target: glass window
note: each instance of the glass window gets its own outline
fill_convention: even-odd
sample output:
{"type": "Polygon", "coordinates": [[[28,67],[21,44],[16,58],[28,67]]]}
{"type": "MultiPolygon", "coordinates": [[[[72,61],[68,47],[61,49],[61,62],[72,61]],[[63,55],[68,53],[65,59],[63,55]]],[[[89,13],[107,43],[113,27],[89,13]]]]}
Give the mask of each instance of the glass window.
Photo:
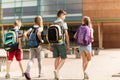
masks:
{"type": "Polygon", "coordinates": [[[2,0],[2,3],[9,2],[14,2],[14,0],[2,0]]]}
{"type": "Polygon", "coordinates": [[[66,0],[66,3],[82,3],[82,0],[66,0]]]}
{"type": "Polygon", "coordinates": [[[45,14],[42,16],[47,15],[56,15],[56,12],[54,11],[45,11],[41,14],[45,14]]]}
{"type": "Polygon", "coordinates": [[[57,3],[57,9],[64,9],[65,11],[65,0],[58,0],[57,3]]]}
{"type": "Polygon", "coordinates": [[[14,14],[16,18],[20,18],[22,15],[22,13],[16,13],[14,14]]]}
{"type": "Polygon", "coordinates": [[[41,0],[41,13],[43,16],[48,15],[56,15],[56,14],[59,9],[63,9],[67,11],[68,14],[81,14],[82,10],[82,0],[41,0]]]}
{"type": "Polygon", "coordinates": [[[19,7],[15,8],[15,13],[21,13],[22,11],[22,7],[19,7]]]}
{"type": "Polygon", "coordinates": [[[66,9],[66,8],[64,4],[59,4],[58,6],[58,10],[61,9],[67,10],[66,9]]]}
{"type": "Polygon", "coordinates": [[[21,7],[22,6],[22,2],[21,1],[17,1],[16,3],[15,1],[15,7],[21,7]]]}
{"type": "Polygon", "coordinates": [[[22,14],[24,15],[22,16],[31,16],[29,15],[33,16],[31,15],[37,15],[37,12],[27,12],[22,14]]]}
{"type": "Polygon", "coordinates": [[[41,5],[45,6],[43,5],[50,5],[58,3],[57,2],[57,0],[41,0],[41,5]]]}
{"type": "Polygon", "coordinates": [[[56,9],[57,9],[55,5],[50,5],[52,6],[45,6],[41,7],[41,11],[56,11],[56,9]]]}
{"type": "Polygon", "coordinates": [[[1,0],[0,0],[0,6],[2,2],[1,0]]]}
{"type": "MultiPolygon", "coordinates": [[[[1,3],[3,10],[3,17],[9,17],[9,20],[11,16],[12,17],[18,16],[23,17],[21,18],[28,16],[26,17],[35,16],[39,14],[46,17],[46,16],[51,17],[56,16],[57,12],[59,9],[63,9],[67,11],[66,12],[69,14],[69,18],[72,14],[82,14],[82,0],[1,0],[0,1],[2,1],[2,5],[1,3]]],[[[24,19],[28,20],[25,18],[24,18],[24,19]]]]}
{"type": "Polygon", "coordinates": [[[22,0],[14,0],[17,1],[24,1],[22,0]]]}
{"type": "Polygon", "coordinates": [[[58,5],[65,4],[65,0],[57,0],[57,3],[58,5]]]}
{"type": "Polygon", "coordinates": [[[9,2],[11,3],[2,3],[2,8],[10,8],[14,7],[14,2],[9,2]]]}
{"type": "Polygon", "coordinates": [[[37,7],[36,6],[32,6],[30,7],[23,7],[23,12],[32,12],[37,11],[37,7]]]}
{"type": "Polygon", "coordinates": [[[3,10],[3,16],[5,17],[8,16],[6,17],[13,16],[14,16],[14,8],[6,8],[4,9],[3,10]]]}
{"type": "Polygon", "coordinates": [[[77,13],[75,14],[80,13],[82,12],[82,4],[67,4],[66,6],[66,10],[68,14],[70,14],[77,13]]]}
{"type": "Polygon", "coordinates": [[[23,16],[36,15],[37,15],[37,7],[35,6],[31,6],[33,7],[23,7],[23,16]]]}
{"type": "Polygon", "coordinates": [[[42,16],[47,15],[52,15],[56,14],[57,8],[57,0],[41,0],[41,15],[44,15],[42,16]]]}
{"type": "Polygon", "coordinates": [[[23,1],[23,5],[22,3],[23,7],[33,6],[37,6],[37,1],[35,0],[31,0],[33,1],[23,1]]]}

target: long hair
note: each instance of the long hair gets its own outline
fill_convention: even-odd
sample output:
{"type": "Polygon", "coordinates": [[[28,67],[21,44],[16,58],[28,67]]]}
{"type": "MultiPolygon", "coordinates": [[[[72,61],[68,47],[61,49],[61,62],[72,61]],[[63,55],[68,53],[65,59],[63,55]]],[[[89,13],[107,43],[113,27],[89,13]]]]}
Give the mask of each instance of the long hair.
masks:
{"type": "Polygon", "coordinates": [[[36,16],[34,20],[35,24],[39,25],[39,27],[43,27],[43,20],[41,16],[37,16],[37,18],[36,16]]]}
{"type": "Polygon", "coordinates": [[[84,16],[82,22],[83,20],[83,24],[88,25],[86,26],[92,27],[92,25],[90,17],[86,16],[84,16]]]}

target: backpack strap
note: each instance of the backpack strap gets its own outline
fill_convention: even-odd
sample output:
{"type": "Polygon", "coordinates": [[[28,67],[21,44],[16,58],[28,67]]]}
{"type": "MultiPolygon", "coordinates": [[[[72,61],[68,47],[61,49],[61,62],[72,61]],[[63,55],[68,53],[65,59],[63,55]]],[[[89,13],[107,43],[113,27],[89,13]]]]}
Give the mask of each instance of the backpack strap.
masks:
{"type": "Polygon", "coordinates": [[[16,35],[16,41],[18,44],[18,32],[19,30],[12,29],[9,31],[14,31],[16,35]]]}
{"type": "Polygon", "coordinates": [[[32,26],[31,29],[32,29],[30,33],[30,35],[33,33],[37,33],[37,31],[39,27],[36,28],[32,26]]]}
{"type": "Polygon", "coordinates": [[[57,23],[53,23],[59,25],[60,26],[62,35],[63,35],[62,38],[63,42],[65,40],[64,35],[64,31],[63,22],[59,22],[57,23]]]}
{"type": "MultiPolygon", "coordinates": [[[[31,29],[32,27],[32,31],[30,32],[30,36],[32,33],[36,33],[38,39],[37,31],[38,32],[39,27],[36,27],[36,28],[32,26],[31,29]]],[[[40,41],[39,38],[38,40],[40,41]]]]}
{"type": "Polygon", "coordinates": [[[34,28],[36,27],[32,27],[32,31],[36,33],[38,31],[39,27],[34,28]]]}
{"type": "Polygon", "coordinates": [[[63,27],[64,22],[62,22],[60,23],[61,27],[62,31],[61,29],[62,33],[63,37],[62,35],[63,42],[65,42],[65,39],[64,32],[65,34],[64,29],[64,25],[63,27]]]}

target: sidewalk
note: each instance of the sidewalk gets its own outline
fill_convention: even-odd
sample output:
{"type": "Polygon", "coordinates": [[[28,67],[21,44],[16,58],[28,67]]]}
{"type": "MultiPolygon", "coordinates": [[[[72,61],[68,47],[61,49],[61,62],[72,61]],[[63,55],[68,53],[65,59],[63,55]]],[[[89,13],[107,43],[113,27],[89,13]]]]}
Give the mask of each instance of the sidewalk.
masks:
{"type": "MultiPolygon", "coordinates": [[[[120,80],[120,77],[112,77],[113,73],[114,74],[120,73],[120,49],[109,49],[107,50],[101,50],[98,56],[94,56],[92,60],[92,63],[89,71],[88,72],[88,73],[90,77],[90,79],[88,80],[120,80]]],[[[82,60],[80,59],[75,59],[75,56],[73,55],[68,55],[68,59],[67,59],[65,64],[61,70],[60,73],[63,79],[61,80],[81,80],[83,79],[82,64],[82,60]]],[[[35,58],[35,62],[31,69],[31,74],[32,80],[53,80],[54,77],[53,72],[54,68],[53,64],[54,59],[52,58],[45,58],[41,61],[43,62],[42,72],[43,76],[41,78],[37,78],[38,74],[37,64],[37,60],[35,58]]],[[[9,80],[27,80],[23,77],[21,77],[21,73],[17,62],[14,60],[11,66],[11,79],[6,79],[9,80]]],[[[0,75],[0,80],[5,80],[4,75],[5,77],[5,72],[1,72],[0,75]]],[[[23,60],[23,65],[25,69],[28,61],[29,60],[23,60]]]]}

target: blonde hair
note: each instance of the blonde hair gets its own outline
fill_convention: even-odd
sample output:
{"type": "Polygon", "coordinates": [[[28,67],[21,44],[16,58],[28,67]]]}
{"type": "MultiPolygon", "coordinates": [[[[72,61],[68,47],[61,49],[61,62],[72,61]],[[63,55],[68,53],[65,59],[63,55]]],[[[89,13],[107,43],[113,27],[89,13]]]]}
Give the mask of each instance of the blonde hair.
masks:
{"type": "Polygon", "coordinates": [[[86,25],[90,27],[92,27],[92,25],[90,17],[86,16],[84,16],[82,20],[84,23],[86,25]]]}
{"type": "Polygon", "coordinates": [[[39,27],[43,27],[43,20],[41,16],[37,16],[37,18],[36,16],[34,20],[35,24],[39,25],[39,27]]]}
{"type": "Polygon", "coordinates": [[[15,19],[14,24],[14,26],[18,26],[19,24],[20,22],[21,24],[21,20],[19,19],[15,19]]]}

